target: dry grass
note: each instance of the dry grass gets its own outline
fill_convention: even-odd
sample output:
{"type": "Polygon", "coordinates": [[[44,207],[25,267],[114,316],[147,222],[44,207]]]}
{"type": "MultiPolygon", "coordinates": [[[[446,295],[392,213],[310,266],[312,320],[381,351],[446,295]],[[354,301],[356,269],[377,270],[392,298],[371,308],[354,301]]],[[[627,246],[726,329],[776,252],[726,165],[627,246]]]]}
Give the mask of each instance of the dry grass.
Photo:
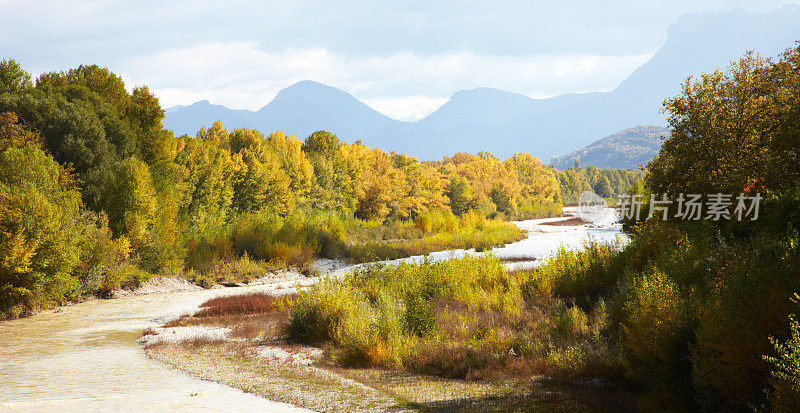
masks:
{"type": "Polygon", "coordinates": [[[519,255],[518,256],[514,256],[498,257],[499,260],[503,262],[515,263],[518,262],[528,262],[535,261],[538,259],[537,258],[533,256],[529,256],[519,255]]]}
{"type": "Polygon", "coordinates": [[[149,327],[142,331],[142,336],[155,335],[159,334],[152,328],[149,327]]]}
{"type": "Polygon", "coordinates": [[[224,338],[214,337],[201,336],[195,337],[187,340],[180,341],[180,345],[187,348],[192,347],[202,347],[212,345],[217,345],[217,346],[225,344],[228,341],[224,338]]]}
{"type": "MultiPolygon", "coordinates": [[[[230,337],[246,339],[256,342],[270,341],[278,339],[284,335],[287,321],[289,303],[297,296],[293,295],[278,296],[267,293],[250,293],[246,294],[226,296],[213,298],[201,304],[200,310],[193,315],[185,315],[163,325],[167,328],[194,325],[225,327],[231,328],[230,337]]],[[[143,334],[154,334],[153,330],[147,331],[143,334]]]]}
{"type": "Polygon", "coordinates": [[[542,223],[542,225],[559,226],[576,226],[585,224],[590,222],[585,221],[578,217],[573,217],[566,220],[555,221],[542,223]]]}
{"type": "Polygon", "coordinates": [[[200,305],[200,310],[194,314],[194,317],[208,317],[230,315],[243,315],[272,312],[283,307],[283,305],[290,297],[271,294],[261,292],[227,296],[213,298],[200,305]]]}

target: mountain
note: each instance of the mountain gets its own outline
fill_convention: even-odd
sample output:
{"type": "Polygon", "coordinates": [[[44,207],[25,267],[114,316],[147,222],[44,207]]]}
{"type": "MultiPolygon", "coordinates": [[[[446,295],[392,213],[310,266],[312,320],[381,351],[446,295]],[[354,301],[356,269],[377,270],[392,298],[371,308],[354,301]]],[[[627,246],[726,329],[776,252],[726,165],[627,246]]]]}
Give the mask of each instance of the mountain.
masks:
{"type": "Polygon", "coordinates": [[[330,130],[349,143],[359,138],[368,145],[415,155],[422,159],[435,159],[459,151],[475,152],[486,150],[502,157],[521,151],[530,152],[543,159],[573,151],[630,126],[644,124],[665,126],[665,116],[660,110],[662,101],[678,92],[682,81],[688,76],[723,68],[750,49],[764,56],[775,56],[800,40],[800,7],[792,4],[767,13],[755,14],[741,10],[719,13],[702,13],[685,16],[669,27],[666,42],[653,56],[612,91],[561,95],[546,99],[534,99],[511,92],[488,88],[458,91],[439,109],[417,122],[400,122],[379,114],[344,91],[306,80],[282,90],[273,101],[258,111],[234,111],[204,102],[168,110],[164,124],[178,133],[192,133],[220,118],[228,128],[244,126],[258,129],[265,133],[280,129],[302,138],[317,129],[330,130]]]}
{"type": "Polygon", "coordinates": [[[665,137],[669,137],[669,130],[663,127],[650,125],[639,125],[616,133],[594,142],[588,146],[566,155],[554,158],[551,162],[559,169],[563,170],[573,166],[577,159],[582,167],[595,166],[599,168],[634,168],[641,164],[646,164],[657,154],[665,137]]]}
{"type": "Polygon", "coordinates": [[[252,127],[250,120],[253,112],[245,110],[233,110],[221,105],[215,105],[206,100],[203,100],[188,106],[178,106],[165,109],[165,113],[164,126],[178,134],[187,134],[194,135],[202,126],[211,126],[215,120],[220,120],[225,125],[233,125],[247,127],[252,127]]]}
{"type": "Polygon", "coordinates": [[[278,93],[275,99],[255,113],[253,127],[263,131],[288,130],[301,138],[321,129],[332,131],[344,137],[377,136],[386,130],[399,126],[402,122],[394,120],[374,110],[344,91],[312,81],[303,81],[292,85],[278,93]]]}
{"type": "Polygon", "coordinates": [[[230,110],[223,106],[211,104],[207,101],[201,101],[189,106],[180,106],[167,109],[164,123],[166,127],[179,134],[194,134],[203,126],[209,127],[215,121],[220,119],[227,128],[244,127],[256,129],[266,133],[281,130],[292,133],[302,138],[315,131],[323,129],[333,131],[343,137],[377,136],[386,131],[397,127],[404,123],[392,119],[376,111],[342,90],[311,81],[301,81],[281,90],[271,102],[257,111],[241,110],[230,110]]]}

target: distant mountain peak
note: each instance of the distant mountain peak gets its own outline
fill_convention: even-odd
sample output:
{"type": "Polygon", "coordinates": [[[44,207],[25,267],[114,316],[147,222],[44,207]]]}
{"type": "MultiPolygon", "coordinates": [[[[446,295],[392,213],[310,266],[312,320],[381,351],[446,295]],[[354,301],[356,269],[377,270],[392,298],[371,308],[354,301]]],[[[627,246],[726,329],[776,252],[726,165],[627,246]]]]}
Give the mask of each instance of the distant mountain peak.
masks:
{"type": "Polygon", "coordinates": [[[634,168],[641,164],[645,164],[655,157],[660,149],[664,139],[669,137],[669,129],[663,127],[651,125],[639,125],[623,130],[596,141],[584,148],[560,157],[553,158],[552,163],[558,168],[563,170],[573,166],[575,161],[579,161],[582,167],[593,166],[600,168],[634,168]]]}
{"type": "Polygon", "coordinates": [[[314,81],[308,80],[304,80],[295,83],[279,91],[275,99],[296,98],[303,98],[319,96],[332,96],[348,97],[354,99],[350,94],[340,89],[314,81]]]}

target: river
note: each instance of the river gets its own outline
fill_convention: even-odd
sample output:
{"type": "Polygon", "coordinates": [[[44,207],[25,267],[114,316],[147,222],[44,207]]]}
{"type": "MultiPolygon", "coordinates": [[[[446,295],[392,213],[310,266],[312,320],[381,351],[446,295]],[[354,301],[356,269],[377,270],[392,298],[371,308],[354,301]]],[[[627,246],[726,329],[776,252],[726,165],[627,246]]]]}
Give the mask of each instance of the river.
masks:
{"type": "MultiPolygon", "coordinates": [[[[32,317],[0,323],[0,410],[15,411],[192,411],[239,412],[256,411],[301,412],[306,410],[268,400],[225,386],[193,377],[147,358],[142,348],[134,342],[145,328],[155,325],[152,318],[193,308],[212,296],[253,290],[264,286],[133,296],[110,300],[94,300],[43,312],[32,317]]],[[[526,239],[492,250],[498,256],[533,256],[541,263],[561,245],[572,248],[578,247],[589,237],[602,241],[615,240],[621,231],[617,225],[600,228],[543,226],[543,219],[515,223],[530,232],[526,239]]],[[[471,251],[457,250],[431,254],[432,259],[438,259],[475,253],[471,251]]],[[[422,258],[412,257],[401,261],[414,261],[422,258]]]]}

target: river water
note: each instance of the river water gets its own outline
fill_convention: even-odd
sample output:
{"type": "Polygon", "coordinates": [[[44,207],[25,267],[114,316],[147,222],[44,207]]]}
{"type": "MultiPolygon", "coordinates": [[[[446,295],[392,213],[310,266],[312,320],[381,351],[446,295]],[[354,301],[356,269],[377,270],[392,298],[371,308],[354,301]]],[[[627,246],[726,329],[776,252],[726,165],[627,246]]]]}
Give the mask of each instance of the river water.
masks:
{"type": "MultiPolygon", "coordinates": [[[[134,342],[145,328],[156,324],[150,319],[166,314],[182,312],[195,307],[212,296],[253,290],[264,286],[122,297],[111,300],[96,300],[43,312],[32,317],[0,323],[0,410],[5,411],[192,411],[238,412],[257,411],[294,412],[307,411],[286,404],[274,402],[225,386],[193,377],[147,358],[142,348],[134,342]]],[[[516,223],[522,228],[531,231],[527,239],[492,250],[498,256],[534,256],[541,263],[561,245],[571,248],[579,247],[589,237],[602,241],[615,240],[621,231],[618,226],[599,228],[541,226],[542,219],[516,223]]],[[[438,259],[475,253],[471,251],[457,250],[431,254],[432,259],[438,259]]],[[[418,260],[422,258],[413,257],[401,261],[418,260]]]]}

